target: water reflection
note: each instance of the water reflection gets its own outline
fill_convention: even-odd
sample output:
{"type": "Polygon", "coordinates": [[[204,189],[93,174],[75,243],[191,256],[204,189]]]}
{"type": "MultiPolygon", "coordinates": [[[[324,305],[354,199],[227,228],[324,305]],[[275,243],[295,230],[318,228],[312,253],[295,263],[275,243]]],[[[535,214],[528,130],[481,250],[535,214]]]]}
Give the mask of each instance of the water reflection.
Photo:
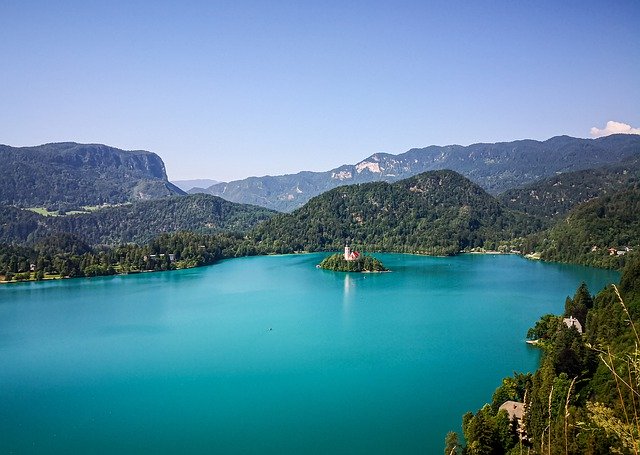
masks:
{"type": "Polygon", "coordinates": [[[355,286],[355,281],[352,277],[350,273],[344,273],[343,298],[342,310],[343,314],[343,321],[348,322],[351,309],[351,305],[354,298],[355,286]]]}

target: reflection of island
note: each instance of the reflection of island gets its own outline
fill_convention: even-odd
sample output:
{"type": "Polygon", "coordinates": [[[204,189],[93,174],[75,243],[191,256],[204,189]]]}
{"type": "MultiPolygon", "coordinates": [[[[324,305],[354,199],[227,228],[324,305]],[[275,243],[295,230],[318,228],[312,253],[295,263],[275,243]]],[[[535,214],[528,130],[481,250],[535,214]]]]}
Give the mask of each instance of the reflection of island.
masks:
{"type": "Polygon", "coordinates": [[[381,261],[371,256],[364,255],[356,251],[351,251],[350,246],[345,246],[345,250],[343,255],[337,253],[326,258],[319,264],[320,268],[336,271],[355,272],[380,272],[389,271],[384,266],[381,261]]]}
{"type": "Polygon", "coordinates": [[[349,323],[352,303],[355,297],[355,282],[352,274],[344,274],[344,285],[343,292],[342,307],[343,323],[349,323]]]}

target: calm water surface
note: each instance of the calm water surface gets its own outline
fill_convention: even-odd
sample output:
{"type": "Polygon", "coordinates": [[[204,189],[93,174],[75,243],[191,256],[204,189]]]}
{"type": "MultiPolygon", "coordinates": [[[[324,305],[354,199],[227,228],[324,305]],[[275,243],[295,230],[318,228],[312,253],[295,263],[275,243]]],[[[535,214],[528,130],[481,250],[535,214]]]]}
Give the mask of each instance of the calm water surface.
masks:
{"type": "Polygon", "coordinates": [[[464,255],[452,258],[376,254],[393,273],[356,275],[317,270],[315,266],[325,254],[234,259],[206,268],[164,273],[0,286],[0,453],[238,453],[382,453],[442,453],[446,431],[459,430],[462,414],[487,402],[503,376],[535,369],[539,353],[524,343],[525,332],[543,313],[562,313],[565,299],[585,280],[593,293],[618,279],[618,273],[581,267],[531,262],[517,257],[464,255]]]}

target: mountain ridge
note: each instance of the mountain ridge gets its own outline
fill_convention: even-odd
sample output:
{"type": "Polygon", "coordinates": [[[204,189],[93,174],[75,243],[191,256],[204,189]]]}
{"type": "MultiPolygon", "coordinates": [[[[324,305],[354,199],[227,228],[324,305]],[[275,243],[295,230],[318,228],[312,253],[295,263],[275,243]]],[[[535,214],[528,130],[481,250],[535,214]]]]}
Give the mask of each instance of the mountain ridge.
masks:
{"type": "Polygon", "coordinates": [[[496,199],[479,186],[460,174],[449,170],[439,170],[422,173],[396,182],[372,182],[338,187],[313,198],[302,207],[288,214],[281,213],[259,225],[248,235],[256,241],[257,248],[283,253],[298,251],[338,251],[349,241],[369,251],[387,251],[434,254],[454,254],[463,249],[489,247],[494,250],[500,242],[529,234],[541,226],[537,219],[505,209],[496,199]]]}
{"type": "Polygon", "coordinates": [[[0,182],[0,204],[25,207],[34,206],[78,206],[125,203],[140,199],[153,199],[178,194],[182,195],[187,194],[168,181],[164,163],[156,153],[141,150],[127,151],[100,144],[83,144],[72,142],[62,142],[26,147],[13,147],[6,145],[0,145],[0,158],[3,164],[3,178],[0,182]]]}
{"type": "Polygon", "coordinates": [[[231,201],[259,205],[276,210],[288,212],[300,207],[313,196],[342,185],[378,181],[394,182],[429,170],[450,169],[460,173],[494,195],[559,173],[596,167],[617,162],[631,155],[640,154],[640,136],[618,134],[596,139],[583,139],[566,136],[558,136],[542,141],[528,139],[506,142],[472,144],[468,146],[452,145],[414,148],[397,155],[381,152],[375,153],[355,164],[344,164],[328,171],[317,172],[309,171],[275,176],[249,177],[245,179],[219,183],[204,189],[192,189],[189,193],[202,192],[219,196],[231,201]]]}
{"type": "Polygon", "coordinates": [[[523,187],[508,190],[500,194],[498,198],[506,207],[536,216],[548,219],[555,219],[564,215],[569,211],[583,203],[629,188],[640,185],[640,155],[625,158],[619,163],[606,165],[602,167],[564,173],[543,179],[523,187]]]}
{"type": "Polygon", "coordinates": [[[199,195],[174,196],[155,200],[141,200],[134,203],[100,209],[94,212],[60,216],[44,216],[27,210],[9,206],[0,206],[0,243],[7,243],[19,245],[31,245],[43,238],[56,234],[63,233],[75,235],[92,245],[102,244],[115,245],[130,243],[142,244],[161,234],[185,231],[202,234],[218,233],[223,231],[238,232],[246,231],[272,216],[274,212],[264,208],[233,203],[212,195],[197,194],[199,195]]]}

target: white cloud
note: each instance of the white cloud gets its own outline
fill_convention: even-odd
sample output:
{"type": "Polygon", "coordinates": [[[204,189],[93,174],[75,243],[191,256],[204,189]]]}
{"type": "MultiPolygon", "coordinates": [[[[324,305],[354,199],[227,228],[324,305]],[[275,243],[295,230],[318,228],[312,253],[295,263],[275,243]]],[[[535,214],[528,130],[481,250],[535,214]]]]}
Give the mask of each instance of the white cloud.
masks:
{"type": "Polygon", "coordinates": [[[591,136],[595,138],[606,136],[613,134],[640,134],[640,128],[633,128],[629,125],[624,123],[613,121],[608,121],[604,129],[600,129],[596,127],[592,127],[590,131],[591,136]]]}

